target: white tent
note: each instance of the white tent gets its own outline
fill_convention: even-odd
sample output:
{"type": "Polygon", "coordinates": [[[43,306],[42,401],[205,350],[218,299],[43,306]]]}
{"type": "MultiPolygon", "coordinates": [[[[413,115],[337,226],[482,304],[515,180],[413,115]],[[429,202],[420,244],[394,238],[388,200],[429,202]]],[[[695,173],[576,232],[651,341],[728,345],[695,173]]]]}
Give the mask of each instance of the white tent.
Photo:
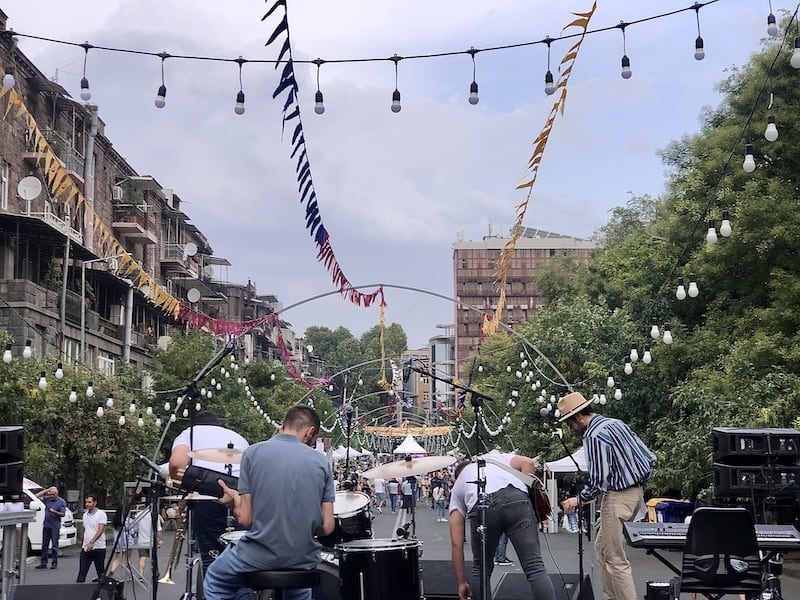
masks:
{"type": "Polygon", "coordinates": [[[545,463],[546,469],[552,473],[568,473],[577,471],[576,462],[582,471],[587,471],[587,465],[584,447],[582,446],[571,455],[573,457],[567,456],[557,460],[545,463]]]}
{"type": "MultiPolygon", "coordinates": [[[[347,456],[347,448],[341,445],[332,451],[332,458],[335,460],[344,460],[347,456]]],[[[351,447],[349,454],[349,458],[355,458],[361,455],[360,452],[351,447]]]]}
{"type": "Polygon", "coordinates": [[[393,454],[427,455],[427,453],[425,449],[417,443],[410,433],[399,446],[394,450],[393,454]]]}

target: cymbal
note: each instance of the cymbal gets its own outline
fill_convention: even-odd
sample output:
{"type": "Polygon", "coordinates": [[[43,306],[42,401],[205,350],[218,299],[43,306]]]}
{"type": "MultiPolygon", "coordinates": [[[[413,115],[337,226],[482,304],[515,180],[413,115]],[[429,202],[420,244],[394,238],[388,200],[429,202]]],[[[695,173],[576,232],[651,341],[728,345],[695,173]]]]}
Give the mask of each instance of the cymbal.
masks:
{"type": "Polygon", "coordinates": [[[425,457],[413,458],[409,460],[401,460],[377,466],[362,473],[361,476],[372,479],[377,478],[381,478],[386,479],[420,475],[445,468],[455,463],[457,459],[451,456],[427,456],[425,457]]]}
{"type": "Polygon", "coordinates": [[[205,461],[226,464],[240,464],[243,452],[235,448],[209,448],[189,452],[188,455],[192,458],[205,461]]]}

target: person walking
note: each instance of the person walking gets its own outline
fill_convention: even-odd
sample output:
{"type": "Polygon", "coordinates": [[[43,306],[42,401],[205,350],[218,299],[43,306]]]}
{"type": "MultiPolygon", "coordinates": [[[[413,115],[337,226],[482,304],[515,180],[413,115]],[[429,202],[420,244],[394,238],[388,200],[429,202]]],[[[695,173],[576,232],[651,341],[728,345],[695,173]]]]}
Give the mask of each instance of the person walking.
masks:
{"type": "MultiPolygon", "coordinates": [[[[138,556],[138,574],[139,582],[143,584],[147,560],[151,555],[152,535],[152,520],[150,507],[149,506],[138,512],[134,520],[137,534],[135,544],[138,556]]],[[[161,548],[163,544],[163,534],[162,530],[161,517],[157,516],[157,547],[161,548]]]]}
{"type": "Polygon", "coordinates": [[[65,500],[59,496],[58,487],[52,486],[35,494],[44,503],[44,519],[42,535],[42,543],[40,564],[35,568],[40,569],[47,569],[48,548],[51,547],[51,568],[56,569],[58,565],[59,539],[62,519],[66,513],[67,505],[65,500]]]}
{"type": "Polygon", "coordinates": [[[396,478],[393,478],[388,481],[387,486],[390,502],[391,513],[395,514],[397,510],[397,502],[400,489],[399,488],[399,483],[396,478]]]}
{"type": "Polygon", "coordinates": [[[83,515],[83,541],[79,559],[79,570],[76,581],[78,583],[84,583],[90,567],[94,564],[98,579],[102,576],[104,571],[104,562],[106,554],[106,545],[105,528],[107,524],[107,514],[97,507],[97,495],[90,494],[85,497],[85,511],[83,515]]]}
{"type": "MultiPolygon", "coordinates": [[[[485,533],[486,556],[490,558],[486,567],[489,580],[494,567],[493,560],[501,533],[507,534],[515,550],[521,566],[536,600],[555,600],[554,590],[542,558],[538,532],[538,518],[529,499],[526,485],[512,471],[533,475],[535,471],[534,459],[525,456],[498,453],[490,455],[494,463],[503,463],[506,468],[487,462],[483,469],[486,484],[485,533]]],[[[450,493],[449,515],[449,528],[451,543],[451,556],[459,600],[483,597],[481,570],[481,517],[478,507],[478,486],[474,483],[478,478],[477,462],[463,461],[456,467],[454,483],[450,493]],[[472,570],[470,582],[465,572],[464,551],[467,519],[471,528],[472,570]]]]}
{"type": "MultiPolygon", "coordinates": [[[[130,561],[132,554],[132,549],[134,544],[135,530],[131,516],[125,517],[126,505],[122,504],[115,512],[112,520],[114,547],[113,559],[109,571],[109,576],[113,577],[116,570],[122,564],[125,569],[130,569],[130,561]]],[[[126,580],[131,580],[130,572],[126,577],[126,580]]]]}
{"type": "Polygon", "coordinates": [[[441,484],[441,480],[437,479],[431,493],[436,511],[437,518],[437,522],[447,522],[445,498],[445,492],[441,484]]]}
{"type": "Polygon", "coordinates": [[[600,527],[594,541],[604,595],[609,600],[637,600],[631,565],[626,553],[622,522],[635,520],[638,515],[645,513],[643,486],[649,481],[657,458],[634,432],[622,421],[601,416],[593,411],[592,402],[576,391],[563,397],[558,401],[559,422],[565,422],[574,433],[582,435],[589,475],[588,485],[575,496],[563,501],[562,506],[567,515],[576,510],[579,505],[601,496],[600,527]]]}
{"type": "Polygon", "coordinates": [[[494,556],[494,565],[507,566],[513,565],[513,563],[506,555],[508,540],[507,534],[504,531],[500,536],[494,556]]]}

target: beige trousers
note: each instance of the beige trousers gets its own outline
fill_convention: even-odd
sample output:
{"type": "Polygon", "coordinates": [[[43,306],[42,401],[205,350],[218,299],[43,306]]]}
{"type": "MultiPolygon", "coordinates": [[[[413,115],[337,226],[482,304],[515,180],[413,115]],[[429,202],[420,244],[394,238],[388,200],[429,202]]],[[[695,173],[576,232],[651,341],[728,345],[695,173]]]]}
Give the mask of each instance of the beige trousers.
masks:
{"type": "Polygon", "coordinates": [[[604,595],[607,600],[637,600],[631,566],[625,551],[626,543],[620,521],[629,521],[636,515],[638,507],[643,501],[643,489],[637,486],[620,491],[610,491],[605,494],[602,501],[600,513],[600,528],[596,538],[595,547],[604,595]]]}

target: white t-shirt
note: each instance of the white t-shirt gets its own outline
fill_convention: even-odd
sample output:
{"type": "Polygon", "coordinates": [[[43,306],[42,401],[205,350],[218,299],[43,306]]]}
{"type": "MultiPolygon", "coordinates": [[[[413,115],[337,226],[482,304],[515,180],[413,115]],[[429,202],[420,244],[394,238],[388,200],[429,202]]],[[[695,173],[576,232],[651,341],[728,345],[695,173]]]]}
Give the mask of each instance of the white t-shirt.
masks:
{"type": "MultiPolygon", "coordinates": [[[[464,468],[455,482],[451,491],[449,512],[456,510],[466,516],[478,501],[478,484],[468,482],[477,480],[477,463],[473,462],[464,468]]],[[[487,462],[484,471],[486,482],[486,493],[489,494],[511,485],[527,493],[527,488],[521,480],[497,466],[487,462]]],[[[509,465],[511,460],[516,455],[509,453],[500,453],[490,455],[493,460],[509,465]]]]}
{"type": "Polygon", "coordinates": [[[385,480],[381,478],[375,478],[374,481],[374,490],[376,494],[381,494],[385,493],[386,489],[385,484],[385,480]]]}
{"type": "MultiPolygon", "coordinates": [[[[151,548],[152,536],[151,513],[149,508],[139,512],[134,519],[137,529],[136,548],[151,548]]],[[[161,519],[159,516],[157,523],[157,530],[162,531],[161,519]]]]}
{"type": "MultiPolygon", "coordinates": [[[[249,445],[248,441],[235,432],[223,427],[211,425],[196,425],[182,431],[174,440],[172,448],[182,445],[193,450],[216,449],[224,449],[232,442],[234,449],[244,451],[249,445]],[[190,431],[191,433],[191,445],[190,442],[190,431]]],[[[224,463],[206,461],[192,458],[192,464],[197,466],[223,473],[227,473],[224,463]]],[[[239,463],[232,465],[232,476],[239,477],[239,463]]]]}
{"type": "MultiPolygon", "coordinates": [[[[105,511],[95,508],[93,512],[84,512],[82,521],[84,530],[84,536],[83,541],[84,547],[92,540],[101,528],[104,530],[108,520],[105,511]]],[[[104,532],[93,544],[93,548],[97,550],[106,548],[106,537],[104,532]]]]}

